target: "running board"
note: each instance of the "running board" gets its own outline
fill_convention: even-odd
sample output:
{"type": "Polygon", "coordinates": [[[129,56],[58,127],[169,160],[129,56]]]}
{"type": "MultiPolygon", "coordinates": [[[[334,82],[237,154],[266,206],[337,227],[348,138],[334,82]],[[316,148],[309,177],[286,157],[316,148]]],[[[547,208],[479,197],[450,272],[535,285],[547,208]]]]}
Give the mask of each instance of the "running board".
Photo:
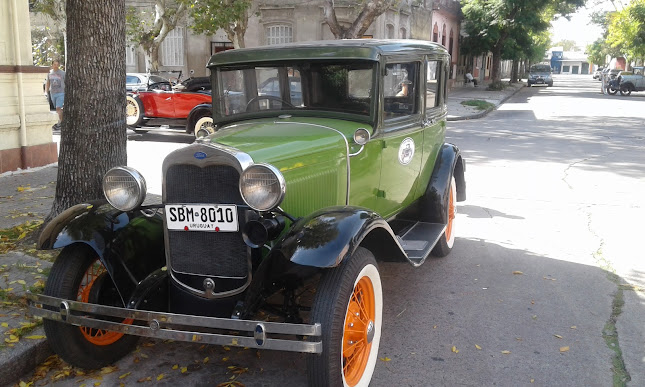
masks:
{"type": "Polygon", "coordinates": [[[446,225],[444,224],[421,222],[417,222],[402,235],[397,237],[406,254],[411,263],[415,266],[421,265],[429,255],[445,231],[446,225]]]}

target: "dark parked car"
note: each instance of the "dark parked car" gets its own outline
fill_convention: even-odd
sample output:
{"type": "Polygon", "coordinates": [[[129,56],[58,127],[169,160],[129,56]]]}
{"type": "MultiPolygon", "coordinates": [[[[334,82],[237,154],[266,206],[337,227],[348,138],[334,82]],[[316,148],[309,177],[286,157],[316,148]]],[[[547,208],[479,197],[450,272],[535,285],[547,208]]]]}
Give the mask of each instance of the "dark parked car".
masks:
{"type": "MultiPolygon", "coordinates": [[[[295,44],[224,51],[213,56],[209,63],[213,88],[213,118],[216,131],[168,155],[160,167],[163,181],[162,205],[143,205],[147,187],[141,174],[128,166],[112,168],[103,178],[104,203],[79,203],[46,225],[39,242],[40,249],[62,248],[51,270],[43,295],[30,295],[32,313],[44,317],[44,327],[51,347],[66,361],[82,368],[97,368],[114,362],[136,346],[137,336],[306,353],[309,385],[319,386],[367,386],[376,367],[381,333],[388,330],[383,317],[384,295],[378,260],[420,266],[431,255],[442,257],[450,254],[456,240],[456,203],[466,199],[465,162],[457,146],[446,143],[446,89],[451,60],[444,46],[426,41],[357,39],[295,44]],[[262,94],[262,80],[275,77],[277,94],[262,94]],[[302,101],[293,100],[290,76],[300,79],[302,101]]],[[[420,275],[411,278],[408,291],[414,291],[414,280],[426,280],[420,275]]]]}
{"type": "Polygon", "coordinates": [[[174,86],[167,80],[149,84],[144,88],[138,88],[126,96],[127,101],[126,110],[126,124],[138,132],[146,132],[156,126],[167,125],[177,127],[189,133],[199,134],[212,132],[212,120],[211,113],[212,107],[211,86],[209,77],[199,77],[188,79],[174,86]]]}
{"type": "Polygon", "coordinates": [[[632,72],[621,72],[618,78],[618,87],[620,91],[621,95],[629,96],[633,91],[645,91],[645,67],[641,66],[634,66],[632,72]]]}
{"type": "Polygon", "coordinates": [[[553,87],[553,80],[550,66],[546,64],[537,64],[531,66],[529,72],[527,83],[529,87],[536,85],[544,85],[548,87],[553,87]]]}

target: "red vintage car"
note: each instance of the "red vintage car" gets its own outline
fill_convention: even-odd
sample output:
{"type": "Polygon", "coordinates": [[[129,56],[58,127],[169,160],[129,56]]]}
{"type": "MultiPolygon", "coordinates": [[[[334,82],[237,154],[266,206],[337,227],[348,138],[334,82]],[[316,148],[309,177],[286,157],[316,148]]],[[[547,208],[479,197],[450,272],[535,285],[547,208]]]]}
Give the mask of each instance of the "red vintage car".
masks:
{"type": "Polygon", "coordinates": [[[188,79],[174,86],[169,82],[156,82],[128,93],[126,97],[127,101],[126,108],[126,124],[140,134],[157,127],[185,129],[186,133],[193,133],[198,137],[212,132],[212,102],[210,81],[209,77],[197,77],[188,79]]]}

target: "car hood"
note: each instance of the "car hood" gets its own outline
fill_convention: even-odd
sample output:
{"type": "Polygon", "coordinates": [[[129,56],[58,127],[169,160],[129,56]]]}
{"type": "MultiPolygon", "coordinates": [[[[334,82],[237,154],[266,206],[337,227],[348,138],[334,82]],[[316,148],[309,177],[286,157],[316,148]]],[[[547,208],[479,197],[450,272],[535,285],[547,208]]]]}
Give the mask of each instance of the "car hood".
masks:
{"type": "Polygon", "coordinates": [[[325,162],[331,159],[347,158],[348,151],[352,153],[354,145],[352,139],[353,133],[360,127],[372,130],[364,124],[340,120],[317,118],[280,118],[276,118],[252,120],[227,125],[219,129],[215,134],[210,137],[211,141],[235,148],[250,155],[255,163],[265,162],[273,165],[283,171],[301,167],[310,164],[325,162]]]}

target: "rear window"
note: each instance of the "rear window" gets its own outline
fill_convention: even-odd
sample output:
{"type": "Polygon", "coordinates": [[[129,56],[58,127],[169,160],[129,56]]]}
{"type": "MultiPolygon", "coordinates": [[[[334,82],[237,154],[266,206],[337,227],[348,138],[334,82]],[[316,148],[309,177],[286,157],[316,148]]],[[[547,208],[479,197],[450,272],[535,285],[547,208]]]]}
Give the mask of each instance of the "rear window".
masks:
{"type": "Polygon", "coordinates": [[[530,72],[550,72],[551,70],[549,65],[534,65],[530,67],[530,72]]]}

